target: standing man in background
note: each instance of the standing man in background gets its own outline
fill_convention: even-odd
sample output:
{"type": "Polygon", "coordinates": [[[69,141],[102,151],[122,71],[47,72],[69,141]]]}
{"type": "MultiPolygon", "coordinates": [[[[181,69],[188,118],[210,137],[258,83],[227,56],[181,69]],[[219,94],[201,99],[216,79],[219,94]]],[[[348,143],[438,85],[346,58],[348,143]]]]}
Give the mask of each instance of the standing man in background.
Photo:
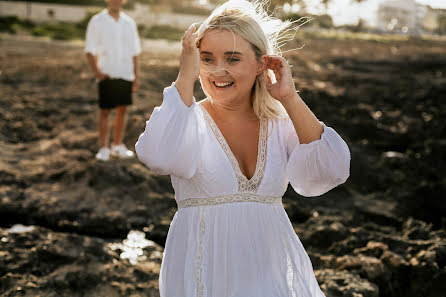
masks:
{"type": "Polygon", "coordinates": [[[141,48],[136,23],[121,10],[127,0],[104,0],[108,4],[108,8],[93,16],[87,26],[85,50],[88,62],[94,73],[98,84],[99,96],[99,112],[98,125],[100,149],[96,155],[96,160],[107,161],[112,156],[125,159],[134,157],[134,153],[125,146],[122,141],[125,129],[127,107],[132,104],[132,93],[137,91],[139,86],[138,56],[141,52],[141,48]],[[111,110],[116,108],[114,123],[113,143],[109,149],[109,117],[111,110]]]}

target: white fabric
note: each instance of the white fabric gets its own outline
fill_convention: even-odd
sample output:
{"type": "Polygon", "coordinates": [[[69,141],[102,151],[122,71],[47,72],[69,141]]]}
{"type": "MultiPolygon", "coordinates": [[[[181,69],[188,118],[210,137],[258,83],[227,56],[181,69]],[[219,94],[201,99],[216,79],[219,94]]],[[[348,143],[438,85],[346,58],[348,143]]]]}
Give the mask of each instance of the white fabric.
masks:
{"type": "Polygon", "coordinates": [[[136,24],[130,17],[123,12],[121,12],[118,20],[116,20],[109,14],[107,9],[104,10],[92,17],[88,24],[86,33],[85,52],[97,56],[98,60],[98,66],[101,72],[107,74],[112,78],[118,78],[130,81],[133,81],[135,77],[134,74],[133,57],[139,55],[141,51],[141,47],[136,24]]]}
{"type": "Polygon", "coordinates": [[[261,203],[252,196],[271,196],[280,197],[285,193],[289,179],[293,188],[299,193],[306,196],[320,195],[345,181],[349,177],[350,153],[347,145],[335,131],[325,125],[321,139],[308,144],[300,144],[290,117],[262,123],[268,128],[268,133],[260,133],[259,139],[265,136],[265,142],[259,141],[259,152],[256,172],[252,180],[259,179],[260,183],[239,176],[241,172],[225,142],[220,136],[215,124],[203,107],[195,101],[189,108],[184,104],[174,85],[164,89],[163,105],[155,108],[135,146],[138,158],[156,173],[170,175],[177,202],[192,198],[212,198],[219,202],[223,197],[232,203],[205,203],[198,206],[178,208],[171,223],[166,242],[159,280],[161,297],[296,297],[324,296],[315,278],[310,260],[295,232],[281,203],[261,203]],[[251,200],[235,201],[231,197],[249,195],[251,200]]]}

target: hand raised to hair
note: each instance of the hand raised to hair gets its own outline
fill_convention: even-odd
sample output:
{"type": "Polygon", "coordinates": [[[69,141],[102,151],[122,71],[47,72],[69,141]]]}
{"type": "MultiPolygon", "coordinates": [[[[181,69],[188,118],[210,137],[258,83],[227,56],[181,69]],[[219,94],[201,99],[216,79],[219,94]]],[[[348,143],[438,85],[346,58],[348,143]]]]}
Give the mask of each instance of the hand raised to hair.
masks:
{"type": "Polygon", "coordinates": [[[197,35],[195,26],[193,23],[187,30],[184,35],[182,39],[182,51],[180,57],[180,67],[178,76],[175,85],[178,90],[182,99],[187,106],[190,106],[193,102],[193,87],[195,82],[198,78],[200,69],[200,60],[199,51],[196,42],[197,35]]]}
{"type": "Polygon", "coordinates": [[[268,62],[267,67],[273,71],[277,81],[273,84],[268,76],[267,89],[271,95],[271,96],[282,103],[286,103],[290,100],[296,95],[296,91],[290,67],[287,61],[283,57],[277,56],[268,56],[268,62]]]}

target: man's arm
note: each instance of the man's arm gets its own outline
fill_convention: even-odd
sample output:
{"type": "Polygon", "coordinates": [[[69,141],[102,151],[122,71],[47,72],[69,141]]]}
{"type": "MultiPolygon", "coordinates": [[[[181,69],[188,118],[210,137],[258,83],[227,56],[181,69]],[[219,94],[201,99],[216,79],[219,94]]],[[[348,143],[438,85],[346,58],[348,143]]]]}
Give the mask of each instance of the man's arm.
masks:
{"type": "Polygon", "coordinates": [[[139,88],[139,67],[138,56],[133,56],[134,73],[135,77],[135,78],[132,85],[132,92],[137,92],[139,88]]]}
{"type": "Polygon", "coordinates": [[[97,57],[90,53],[86,53],[87,60],[90,67],[92,69],[95,76],[98,81],[102,81],[103,79],[108,78],[108,75],[102,73],[99,69],[97,65],[97,57]]]}

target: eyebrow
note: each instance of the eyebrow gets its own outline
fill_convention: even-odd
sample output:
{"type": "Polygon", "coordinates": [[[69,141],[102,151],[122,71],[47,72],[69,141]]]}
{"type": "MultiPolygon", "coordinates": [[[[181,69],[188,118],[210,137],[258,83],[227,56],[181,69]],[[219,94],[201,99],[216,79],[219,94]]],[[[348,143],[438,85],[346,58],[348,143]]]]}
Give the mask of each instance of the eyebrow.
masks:
{"type": "MultiPolygon", "coordinates": [[[[228,51],[223,53],[225,54],[223,55],[243,55],[242,53],[235,51],[228,51]]],[[[199,54],[207,54],[212,55],[212,53],[207,51],[203,51],[199,54]]]]}

